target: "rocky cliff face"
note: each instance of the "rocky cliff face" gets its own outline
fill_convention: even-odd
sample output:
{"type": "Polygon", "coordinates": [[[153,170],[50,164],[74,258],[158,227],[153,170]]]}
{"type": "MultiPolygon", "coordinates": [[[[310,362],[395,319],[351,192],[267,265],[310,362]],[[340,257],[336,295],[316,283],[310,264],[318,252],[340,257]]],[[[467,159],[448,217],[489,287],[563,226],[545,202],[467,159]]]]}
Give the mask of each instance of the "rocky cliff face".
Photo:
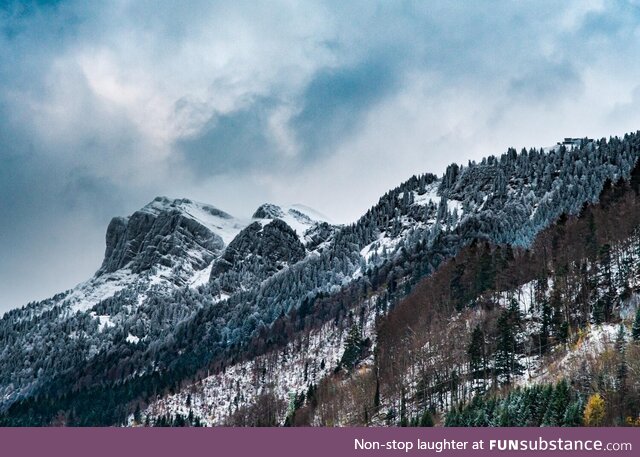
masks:
{"type": "Polygon", "coordinates": [[[310,215],[295,207],[282,207],[267,203],[260,206],[253,214],[253,222],[244,229],[231,241],[222,254],[211,266],[210,283],[216,285],[222,292],[231,293],[239,289],[247,289],[263,281],[279,271],[304,259],[307,255],[321,250],[339,228],[319,219],[322,217],[309,209],[310,215]]]}
{"type": "MultiPolygon", "coordinates": [[[[113,219],[107,228],[105,257],[97,276],[124,268],[128,268],[134,273],[142,273],[156,266],[172,269],[198,271],[205,268],[218,256],[225,246],[222,234],[216,233],[228,226],[239,230],[243,225],[237,222],[228,214],[211,206],[198,204],[186,199],[170,200],[164,197],[158,197],[151,203],[127,218],[118,217],[113,219]]],[[[180,286],[188,279],[186,275],[178,274],[172,277],[180,286]]]]}
{"type": "Polygon", "coordinates": [[[214,263],[211,272],[211,281],[219,280],[224,291],[229,292],[241,286],[265,279],[280,270],[303,259],[306,254],[305,248],[294,230],[281,219],[275,219],[263,225],[260,221],[254,222],[244,229],[229,245],[219,260],[214,263]]]}

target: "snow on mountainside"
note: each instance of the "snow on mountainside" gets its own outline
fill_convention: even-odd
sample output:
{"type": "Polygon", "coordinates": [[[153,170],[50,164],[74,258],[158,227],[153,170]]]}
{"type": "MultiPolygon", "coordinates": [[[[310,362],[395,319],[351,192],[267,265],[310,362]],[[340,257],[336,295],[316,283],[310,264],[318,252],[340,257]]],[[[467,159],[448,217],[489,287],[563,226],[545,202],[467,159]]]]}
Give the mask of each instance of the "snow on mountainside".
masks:
{"type": "Polygon", "coordinates": [[[248,221],[235,218],[212,206],[185,199],[172,200],[165,197],[158,197],[129,217],[113,219],[107,231],[107,246],[102,266],[93,277],[70,290],[59,303],[64,306],[69,306],[72,312],[85,311],[104,300],[127,288],[135,288],[139,296],[139,304],[146,298],[146,292],[153,288],[153,294],[170,292],[179,286],[196,281],[240,231],[248,225],[248,221]]]}
{"type": "MultiPolygon", "coordinates": [[[[338,326],[333,322],[328,322],[320,328],[303,335],[299,335],[283,349],[232,366],[223,372],[211,375],[175,394],[154,401],[142,412],[142,416],[154,422],[163,415],[183,414],[186,418],[190,413],[201,419],[203,425],[211,426],[220,425],[233,425],[230,421],[232,415],[239,410],[251,408],[259,398],[273,395],[276,399],[280,399],[280,407],[276,413],[278,424],[284,424],[287,411],[287,400],[305,395],[310,385],[316,385],[336,370],[348,341],[350,328],[346,326],[338,326]]],[[[364,303],[363,314],[367,319],[357,324],[362,340],[375,340],[375,304],[377,297],[373,296],[364,303]]],[[[341,423],[333,425],[349,425],[351,412],[356,410],[358,405],[354,403],[351,408],[345,408],[341,423]]],[[[372,363],[373,345],[369,350],[370,357],[359,365],[363,369],[372,363]]],[[[129,425],[134,425],[134,418],[132,414],[129,419],[129,425]]],[[[321,418],[317,418],[317,425],[327,425],[321,423],[321,418]]]]}
{"type": "MultiPolygon", "coordinates": [[[[70,306],[72,311],[85,311],[101,301],[128,287],[136,286],[139,290],[154,286],[154,293],[161,291],[168,293],[177,286],[189,285],[195,287],[208,283],[213,263],[240,232],[250,224],[252,220],[236,218],[210,205],[186,199],[172,199],[157,196],[154,200],[127,218],[114,218],[107,233],[107,248],[103,265],[93,278],[73,288],[65,297],[63,303],[70,306]]],[[[296,232],[304,244],[308,244],[307,232],[319,222],[327,222],[327,218],[311,209],[297,205],[284,208],[266,203],[255,212],[253,220],[266,225],[276,218],[281,219],[296,232]],[[266,207],[272,212],[265,212],[266,207]]],[[[143,294],[140,298],[140,302],[147,297],[143,294]]]]}
{"type": "Polygon", "coordinates": [[[173,277],[164,276],[170,280],[175,280],[178,285],[184,285],[194,272],[206,268],[247,224],[212,206],[196,203],[186,199],[172,200],[158,196],[155,200],[127,218],[114,218],[109,225],[107,232],[105,259],[97,274],[109,273],[127,267],[137,274],[158,266],[172,270],[173,277]]]}
{"type": "Polygon", "coordinates": [[[257,209],[253,216],[253,222],[241,231],[229,244],[219,258],[213,262],[210,272],[210,284],[227,294],[240,290],[248,290],[280,271],[284,270],[309,256],[317,256],[320,251],[325,248],[338,228],[321,221],[314,220],[308,215],[295,208],[284,208],[271,204],[264,204],[257,209]]]}
{"type": "MultiPolygon", "coordinates": [[[[451,166],[442,180],[424,176],[408,182],[390,192],[352,228],[348,228],[340,234],[346,238],[349,232],[356,232],[361,263],[345,268],[352,280],[362,278],[366,269],[377,268],[394,261],[404,266],[412,256],[425,256],[424,251],[432,248],[434,253],[455,251],[462,243],[455,238],[469,239],[487,239],[495,242],[528,245],[535,234],[562,213],[575,214],[584,203],[595,201],[606,179],[616,181],[619,177],[628,175],[636,159],[623,154],[608,156],[609,152],[590,143],[583,148],[555,148],[546,154],[534,150],[517,155],[512,149],[500,158],[491,157],[468,167],[451,166]],[[589,168],[589,177],[585,176],[585,163],[603,162],[603,167],[589,168]]],[[[220,423],[220,410],[232,415],[240,413],[251,389],[234,389],[226,378],[226,373],[232,372],[237,385],[243,385],[252,374],[243,365],[230,366],[221,374],[217,374],[202,384],[192,386],[188,390],[194,398],[201,396],[204,408],[198,411],[205,423],[220,423]],[[236,395],[233,405],[228,400],[236,395]]],[[[158,415],[187,414],[184,403],[186,396],[158,401],[159,408],[149,411],[153,419],[158,420],[158,415]]],[[[283,365],[277,379],[295,378],[302,368],[283,365]]],[[[410,263],[408,274],[420,269],[428,269],[432,260],[426,256],[426,266],[410,263]]],[[[286,402],[288,396],[274,386],[276,398],[286,402]]],[[[400,285],[408,279],[399,276],[400,285]]],[[[275,213],[278,209],[266,208],[275,213]]]]}
{"type": "Polygon", "coordinates": [[[329,218],[310,208],[299,204],[284,207],[268,203],[265,203],[258,208],[252,216],[253,220],[259,221],[264,225],[268,224],[271,220],[279,219],[285,222],[288,226],[292,228],[301,239],[302,242],[308,241],[305,236],[306,232],[311,228],[319,223],[326,223],[331,224],[329,218]]]}

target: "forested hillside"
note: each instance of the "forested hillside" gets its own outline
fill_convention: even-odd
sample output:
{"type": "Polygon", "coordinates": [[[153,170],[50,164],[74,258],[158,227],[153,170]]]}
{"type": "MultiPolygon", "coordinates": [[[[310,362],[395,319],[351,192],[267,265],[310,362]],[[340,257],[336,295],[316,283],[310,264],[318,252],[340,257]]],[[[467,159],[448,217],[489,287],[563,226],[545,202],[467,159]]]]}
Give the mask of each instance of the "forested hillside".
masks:
{"type": "MultiPolygon", "coordinates": [[[[528,249],[484,242],[473,243],[443,265],[436,273],[418,284],[409,296],[398,303],[378,325],[376,358],[361,370],[335,374],[327,383],[354,385],[368,389],[364,406],[354,423],[414,425],[435,420],[450,426],[622,425],[636,423],[640,413],[640,312],[637,305],[640,300],[640,169],[636,168],[629,181],[608,182],[597,204],[585,205],[577,216],[561,217],[555,224],[540,233],[528,249]]],[[[314,399],[314,410],[327,408],[314,399]]],[[[332,395],[321,402],[332,403],[332,395]]]]}

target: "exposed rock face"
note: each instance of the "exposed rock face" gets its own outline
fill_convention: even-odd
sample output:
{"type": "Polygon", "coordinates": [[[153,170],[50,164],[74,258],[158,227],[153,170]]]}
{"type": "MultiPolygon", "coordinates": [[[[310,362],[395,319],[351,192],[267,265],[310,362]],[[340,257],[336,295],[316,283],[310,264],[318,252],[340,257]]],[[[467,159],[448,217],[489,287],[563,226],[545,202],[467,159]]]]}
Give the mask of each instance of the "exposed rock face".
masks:
{"type": "Polygon", "coordinates": [[[325,222],[319,222],[307,230],[304,235],[305,236],[306,248],[310,251],[314,251],[324,243],[329,242],[338,229],[337,227],[325,222]]]}
{"type": "MultiPolygon", "coordinates": [[[[154,266],[161,266],[172,269],[183,269],[200,270],[206,267],[224,247],[223,239],[191,215],[188,211],[188,205],[194,205],[190,200],[169,200],[163,197],[158,197],[150,204],[127,218],[113,218],[107,229],[105,258],[97,275],[116,271],[122,268],[129,268],[134,273],[140,273],[148,270],[154,266]]],[[[200,210],[206,209],[211,216],[224,219],[232,217],[214,208],[199,206],[200,210]]],[[[176,279],[180,282],[180,274],[176,279]]]]}
{"type": "Polygon", "coordinates": [[[265,225],[259,222],[254,222],[239,233],[226,249],[219,260],[214,263],[211,273],[211,280],[219,280],[223,289],[230,291],[244,284],[264,279],[288,265],[298,262],[305,257],[306,251],[304,246],[294,230],[282,220],[276,219],[265,225]]]}
{"type": "Polygon", "coordinates": [[[257,219],[269,219],[282,218],[284,215],[283,209],[276,205],[268,203],[265,203],[258,208],[253,215],[252,218],[257,219]]]}

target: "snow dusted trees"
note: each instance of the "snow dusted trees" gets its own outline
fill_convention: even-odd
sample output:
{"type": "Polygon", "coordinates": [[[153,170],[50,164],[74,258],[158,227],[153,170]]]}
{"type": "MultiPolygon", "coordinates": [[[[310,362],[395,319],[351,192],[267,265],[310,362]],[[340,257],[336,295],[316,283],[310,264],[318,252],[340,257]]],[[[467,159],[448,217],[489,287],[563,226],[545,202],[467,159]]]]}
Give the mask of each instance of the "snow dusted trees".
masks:
{"type": "Polygon", "coordinates": [[[514,389],[502,396],[488,394],[476,396],[468,405],[459,405],[449,411],[446,415],[445,426],[521,426],[577,426],[582,425],[583,415],[583,400],[571,390],[565,381],[561,381],[555,385],[549,384],[514,389]]]}

